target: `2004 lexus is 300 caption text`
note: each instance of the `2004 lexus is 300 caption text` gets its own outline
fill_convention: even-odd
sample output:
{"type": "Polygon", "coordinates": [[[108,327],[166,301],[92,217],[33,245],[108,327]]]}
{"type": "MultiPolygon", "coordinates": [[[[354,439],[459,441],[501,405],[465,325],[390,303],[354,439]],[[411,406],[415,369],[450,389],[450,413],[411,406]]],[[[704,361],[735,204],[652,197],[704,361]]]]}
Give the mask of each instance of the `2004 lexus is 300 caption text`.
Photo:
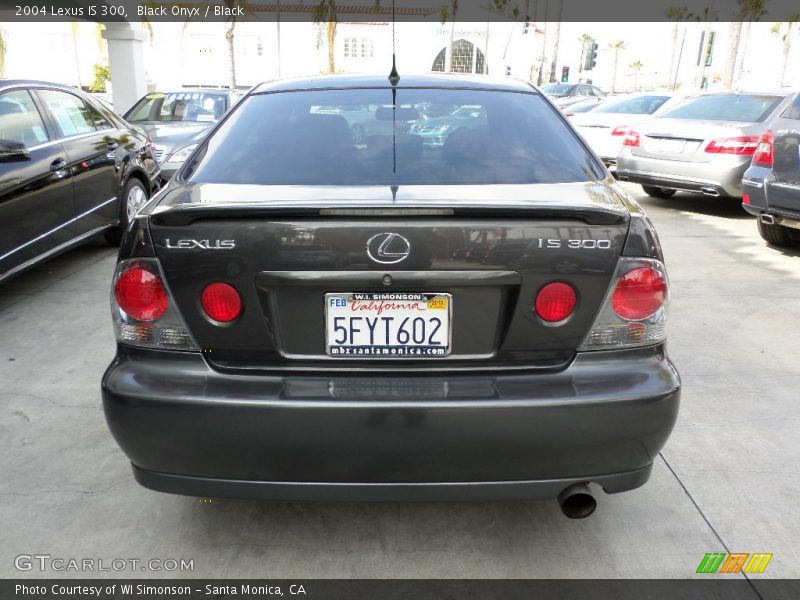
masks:
{"type": "Polygon", "coordinates": [[[586,516],[596,508],[590,483],[612,494],[642,486],[675,423],[680,393],[679,376],[664,352],[669,285],[657,236],[644,212],[615,182],[550,101],[528,83],[456,76],[385,77],[331,76],[258,85],[210,133],[167,186],[137,214],[124,239],[110,295],[118,350],[102,381],[106,420],[141,484],[154,490],[199,496],[342,500],[457,500],[558,498],[568,517],[586,516]]]}

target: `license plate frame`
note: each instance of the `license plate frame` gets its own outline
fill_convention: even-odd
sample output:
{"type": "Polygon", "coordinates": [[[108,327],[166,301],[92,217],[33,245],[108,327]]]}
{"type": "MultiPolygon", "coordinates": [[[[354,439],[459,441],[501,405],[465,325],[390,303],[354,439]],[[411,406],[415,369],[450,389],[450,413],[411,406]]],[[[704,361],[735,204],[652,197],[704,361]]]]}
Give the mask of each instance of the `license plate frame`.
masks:
{"type": "MultiPolygon", "coordinates": [[[[343,358],[404,360],[445,358],[452,353],[453,294],[442,292],[329,292],[324,295],[323,321],[325,332],[325,356],[334,359],[343,358]],[[337,336],[336,321],[330,322],[334,317],[347,315],[336,314],[349,309],[353,312],[353,300],[363,303],[357,316],[380,319],[373,326],[372,332],[357,332],[373,336],[368,344],[344,343],[355,341],[351,321],[347,322],[347,333],[343,342],[335,343],[342,338],[337,336]],[[407,320],[422,316],[425,324],[422,329],[424,341],[444,341],[440,344],[391,343],[391,333],[398,333],[403,326],[403,321],[386,323],[383,317],[399,317],[407,320]],[[428,336],[429,321],[425,317],[446,319],[428,336]],[[388,344],[377,344],[374,333],[379,332],[388,344]],[[419,302],[424,302],[424,310],[419,307],[419,302]],[[437,311],[432,315],[425,315],[430,311],[437,311]],[[333,299],[339,301],[334,307],[333,299]],[[367,305],[373,302],[373,309],[367,305]],[[440,306],[444,300],[446,307],[440,306]],[[405,308],[395,308],[401,304],[405,308]],[[384,308],[379,308],[382,301],[384,308]],[[380,324],[382,331],[378,332],[380,324]],[[341,301],[347,302],[342,306],[341,301]],[[416,302],[417,308],[412,307],[416,302]]],[[[421,332],[412,321],[408,330],[410,343],[416,341],[411,337],[421,332]]]]}
{"type": "Polygon", "coordinates": [[[646,151],[664,154],[683,154],[686,147],[686,140],[682,139],[660,138],[652,138],[647,140],[645,147],[646,151]]]}

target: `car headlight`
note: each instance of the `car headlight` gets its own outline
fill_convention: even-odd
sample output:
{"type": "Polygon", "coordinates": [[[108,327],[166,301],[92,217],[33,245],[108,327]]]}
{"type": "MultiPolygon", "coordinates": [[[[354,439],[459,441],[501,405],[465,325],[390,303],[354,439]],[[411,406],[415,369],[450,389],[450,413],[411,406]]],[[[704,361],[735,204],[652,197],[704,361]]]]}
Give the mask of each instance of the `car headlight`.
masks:
{"type": "Polygon", "coordinates": [[[193,144],[179,149],[167,158],[166,162],[171,163],[183,163],[191,154],[197,146],[197,144],[193,144]]]}

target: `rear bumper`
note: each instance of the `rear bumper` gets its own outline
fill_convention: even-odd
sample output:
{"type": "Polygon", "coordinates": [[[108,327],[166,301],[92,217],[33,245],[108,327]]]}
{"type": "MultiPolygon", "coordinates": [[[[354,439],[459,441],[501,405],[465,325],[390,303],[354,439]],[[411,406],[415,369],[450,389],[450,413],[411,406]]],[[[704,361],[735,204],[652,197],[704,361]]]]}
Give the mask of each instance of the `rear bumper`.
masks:
{"type": "Polygon", "coordinates": [[[724,196],[740,197],[742,193],[741,181],[744,173],[749,165],[749,161],[740,157],[718,156],[706,163],[695,163],[634,156],[625,148],[617,158],[617,177],[621,180],[671,189],[724,196]]]}
{"type": "Polygon", "coordinates": [[[654,459],[673,429],[679,404],[680,384],[677,373],[660,347],[634,351],[582,353],[562,372],[516,374],[372,376],[234,375],[213,371],[199,354],[121,350],[103,377],[104,410],[112,433],[133,464],[138,482],[158,491],[204,496],[226,496],[280,499],[371,500],[468,500],[554,497],[573,482],[596,482],[610,493],[632,489],[646,482],[654,459]]]}

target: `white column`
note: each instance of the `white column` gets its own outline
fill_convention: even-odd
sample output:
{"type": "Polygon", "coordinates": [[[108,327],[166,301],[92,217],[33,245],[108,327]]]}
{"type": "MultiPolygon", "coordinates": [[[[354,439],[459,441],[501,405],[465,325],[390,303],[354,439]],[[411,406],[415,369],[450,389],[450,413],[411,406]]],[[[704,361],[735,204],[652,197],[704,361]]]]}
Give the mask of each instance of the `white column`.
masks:
{"type": "Polygon", "coordinates": [[[147,36],[145,32],[139,29],[134,29],[128,22],[114,23],[105,23],[106,28],[102,35],[107,40],[113,101],[115,112],[122,114],[146,93],[146,80],[144,62],[143,43],[147,36]]]}

